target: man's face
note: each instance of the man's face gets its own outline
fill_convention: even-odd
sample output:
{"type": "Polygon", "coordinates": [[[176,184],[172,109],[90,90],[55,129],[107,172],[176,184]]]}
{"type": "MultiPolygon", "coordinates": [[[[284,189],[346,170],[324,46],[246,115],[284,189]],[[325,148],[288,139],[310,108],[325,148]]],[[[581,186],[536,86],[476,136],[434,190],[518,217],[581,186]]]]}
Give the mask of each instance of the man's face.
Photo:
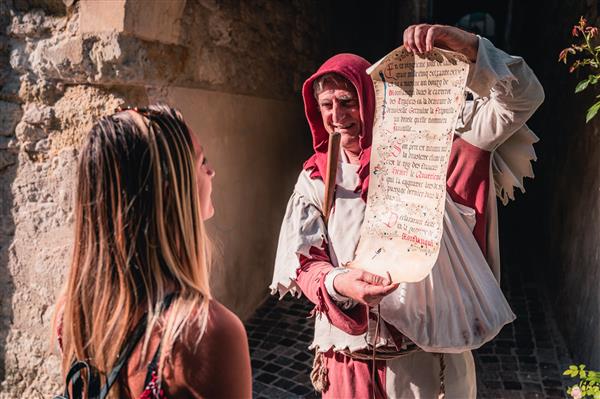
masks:
{"type": "Polygon", "coordinates": [[[317,95],[317,100],[325,129],[329,133],[336,131],[341,133],[341,144],[343,148],[357,153],[360,151],[359,138],[362,128],[361,124],[359,104],[356,91],[350,83],[344,84],[328,81],[323,86],[323,90],[317,95]]]}

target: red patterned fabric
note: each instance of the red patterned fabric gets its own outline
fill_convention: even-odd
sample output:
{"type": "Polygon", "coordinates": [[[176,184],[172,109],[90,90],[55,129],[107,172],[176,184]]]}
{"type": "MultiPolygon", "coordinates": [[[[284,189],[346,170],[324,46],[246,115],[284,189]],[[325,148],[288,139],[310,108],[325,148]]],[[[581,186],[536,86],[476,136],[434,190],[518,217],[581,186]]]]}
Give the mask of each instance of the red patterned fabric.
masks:
{"type": "Polygon", "coordinates": [[[147,386],[146,386],[139,399],[168,399],[164,392],[161,386],[158,382],[158,376],[155,370],[153,370],[151,379],[147,386]]]}

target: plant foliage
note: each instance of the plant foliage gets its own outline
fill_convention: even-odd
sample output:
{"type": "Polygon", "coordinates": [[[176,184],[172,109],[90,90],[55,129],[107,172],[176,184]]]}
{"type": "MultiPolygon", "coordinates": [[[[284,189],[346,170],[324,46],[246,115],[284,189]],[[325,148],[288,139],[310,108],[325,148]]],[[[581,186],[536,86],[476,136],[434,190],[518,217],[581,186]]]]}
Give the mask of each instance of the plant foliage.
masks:
{"type": "Polygon", "coordinates": [[[570,365],[568,369],[563,372],[563,375],[567,375],[573,378],[578,378],[579,382],[568,389],[567,393],[575,399],[589,398],[600,399],[600,373],[595,371],[587,370],[584,364],[577,365],[570,365]]]}
{"type": "MultiPolygon", "coordinates": [[[[590,86],[596,85],[600,79],[600,46],[595,46],[593,42],[594,38],[598,36],[599,31],[597,27],[588,25],[587,20],[583,17],[581,17],[578,24],[574,26],[571,31],[572,36],[577,41],[561,51],[559,55],[558,61],[567,64],[570,58],[576,57],[570,66],[569,71],[571,73],[580,68],[585,67],[591,69],[587,77],[578,83],[575,89],[575,93],[579,93],[585,90],[590,86]]],[[[597,100],[593,105],[588,108],[586,115],[586,123],[595,117],[600,109],[600,100],[597,100]]],[[[600,99],[600,94],[595,97],[600,99]]]]}

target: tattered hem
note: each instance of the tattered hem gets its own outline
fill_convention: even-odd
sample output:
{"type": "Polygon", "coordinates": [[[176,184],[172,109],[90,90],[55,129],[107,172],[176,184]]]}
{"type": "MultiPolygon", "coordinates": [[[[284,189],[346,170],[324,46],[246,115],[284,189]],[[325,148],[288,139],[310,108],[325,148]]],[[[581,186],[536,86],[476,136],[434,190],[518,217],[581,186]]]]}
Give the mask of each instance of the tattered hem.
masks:
{"type": "Polygon", "coordinates": [[[287,284],[283,282],[278,282],[271,284],[269,288],[271,291],[271,295],[279,294],[279,300],[282,300],[288,293],[294,297],[299,299],[302,295],[302,292],[300,288],[295,281],[295,280],[290,278],[287,284]]]}

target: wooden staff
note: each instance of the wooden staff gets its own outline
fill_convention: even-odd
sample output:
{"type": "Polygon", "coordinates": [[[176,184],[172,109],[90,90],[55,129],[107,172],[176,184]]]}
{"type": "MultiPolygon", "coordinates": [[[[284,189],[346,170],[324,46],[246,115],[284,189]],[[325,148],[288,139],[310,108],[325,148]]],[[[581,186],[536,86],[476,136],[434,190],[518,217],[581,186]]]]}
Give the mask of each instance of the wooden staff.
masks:
{"type": "Polygon", "coordinates": [[[325,183],[324,206],[324,215],[325,223],[327,225],[333,202],[339,156],[341,133],[333,131],[329,136],[325,183]]]}

